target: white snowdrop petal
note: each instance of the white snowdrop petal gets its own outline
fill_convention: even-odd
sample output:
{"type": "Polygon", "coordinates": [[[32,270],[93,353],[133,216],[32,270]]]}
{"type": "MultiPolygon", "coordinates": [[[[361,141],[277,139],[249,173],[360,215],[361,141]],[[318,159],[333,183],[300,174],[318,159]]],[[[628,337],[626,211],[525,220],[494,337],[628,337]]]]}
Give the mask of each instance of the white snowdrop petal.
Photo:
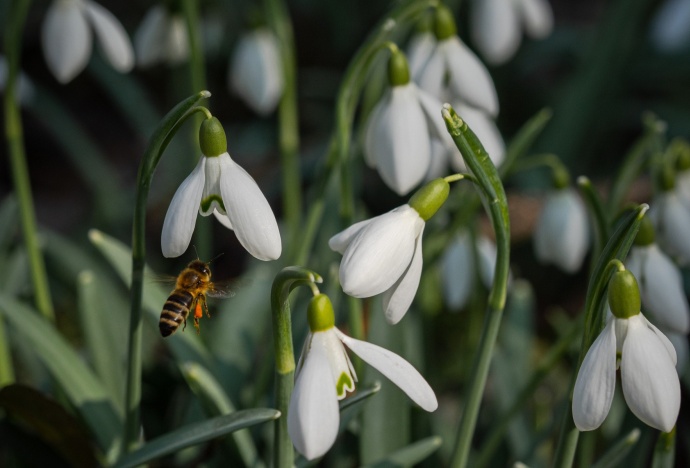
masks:
{"type": "Polygon", "coordinates": [[[329,247],[334,251],[343,254],[353,239],[364,227],[385,215],[379,215],[379,216],[358,222],[330,238],[329,241],[329,247]]]}
{"type": "Polygon", "coordinates": [[[225,215],[220,213],[218,210],[214,208],[213,213],[214,217],[225,227],[231,230],[233,230],[232,224],[229,218],[225,215]]]}
{"type": "Polygon", "coordinates": [[[450,78],[449,86],[455,94],[457,98],[473,106],[483,110],[493,117],[498,116],[499,108],[497,93],[491,76],[486,68],[473,52],[457,37],[452,37],[441,42],[438,47],[443,49],[450,78]]]}
{"type": "Polygon", "coordinates": [[[642,249],[647,249],[646,261],[642,270],[637,271],[629,267],[638,280],[643,304],[650,311],[658,325],[666,330],[672,330],[682,334],[687,334],[690,330],[690,311],[683,287],[683,281],[680,272],[674,263],[660,250],[656,244],[652,244],[648,247],[635,247],[629,256],[634,259],[633,253],[642,249]]]}
{"type": "Polygon", "coordinates": [[[643,314],[639,314],[644,318],[644,322],[650,330],[652,330],[657,336],[668,353],[669,356],[674,365],[677,363],[677,357],[675,347],[668,337],[656,327],[656,326],[646,319],[643,314]]]}
{"type": "Polygon", "coordinates": [[[669,341],[671,342],[675,350],[677,358],[676,368],[681,378],[687,370],[688,357],[689,353],[688,344],[688,336],[676,333],[669,333],[668,336],[669,341]]]}
{"type": "Polygon", "coordinates": [[[663,52],[670,53],[682,51],[690,40],[690,28],[687,27],[690,20],[690,3],[686,0],[667,0],[660,6],[652,20],[650,33],[651,39],[656,48],[663,52]]]}
{"type": "Polygon", "coordinates": [[[334,388],[336,388],[336,396],[340,400],[346,397],[348,392],[353,392],[355,389],[355,383],[356,379],[351,371],[352,366],[350,362],[345,349],[336,332],[336,328],[332,328],[324,331],[314,332],[312,335],[312,346],[318,349],[323,349],[328,359],[331,373],[331,381],[334,388]]]}
{"type": "Polygon", "coordinates": [[[311,348],[307,351],[299,373],[297,377],[289,405],[287,417],[288,432],[293,443],[298,451],[310,460],[323,456],[331,447],[336,440],[339,426],[339,408],[328,360],[324,350],[312,343],[311,348]]]}
{"type": "Polygon", "coordinates": [[[252,177],[240,166],[233,161],[227,152],[218,156],[221,165],[220,186],[221,195],[225,206],[227,215],[242,246],[254,257],[261,260],[274,260],[280,257],[282,250],[280,232],[274,215],[268,202],[252,177]]]}
{"type": "Polygon", "coordinates": [[[651,426],[665,432],[670,432],[674,426],[680,409],[680,386],[677,372],[665,346],[654,331],[647,327],[644,318],[640,315],[629,318],[628,331],[623,347],[621,361],[621,375],[623,391],[625,399],[632,412],[641,420],[651,426]]]}
{"type": "Polygon", "coordinates": [[[362,359],[377,370],[396,385],[416,403],[425,410],[430,412],[436,410],[438,406],[436,397],[430,386],[417,370],[408,362],[396,354],[376,345],[351,338],[337,331],[339,337],[345,345],[362,359]]]}
{"type": "Polygon", "coordinates": [[[613,320],[611,319],[591,346],[586,355],[579,370],[574,388],[572,404],[573,419],[577,428],[581,431],[594,430],[600,426],[608,414],[614,396],[616,372],[616,337],[613,320]]]}
{"type": "Polygon", "coordinates": [[[166,51],[167,61],[171,64],[178,64],[187,60],[189,56],[189,43],[187,26],[186,21],[181,15],[172,15],[168,23],[168,28],[166,42],[166,51]]]}
{"type": "Polygon", "coordinates": [[[409,266],[397,282],[388,290],[384,293],[383,300],[383,306],[386,320],[391,324],[395,324],[399,322],[408,310],[416,294],[420,282],[423,263],[422,247],[423,227],[422,230],[418,235],[412,260],[409,266]]]}
{"type": "Polygon", "coordinates": [[[443,95],[444,83],[446,68],[444,55],[439,43],[436,44],[431,54],[426,61],[426,64],[414,75],[412,75],[414,80],[419,86],[422,89],[439,99],[446,99],[443,95]]]}
{"type": "Polygon", "coordinates": [[[448,174],[449,160],[449,149],[443,142],[437,139],[431,139],[430,160],[429,168],[425,177],[425,182],[428,182],[438,178],[444,177],[448,174]]]}
{"type": "Polygon", "coordinates": [[[434,137],[447,142],[455,148],[455,145],[451,138],[444,121],[441,112],[443,105],[436,97],[420,88],[416,88],[418,100],[425,115],[429,129],[434,137]]]}
{"type": "Polygon", "coordinates": [[[165,217],[162,230],[161,242],[162,252],[166,258],[181,256],[186,250],[190,242],[194,229],[205,180],[205,162],[206,158],[202,157],[190,175],[185,179],[176,192],[171,202],[165,217]]]}
{"type": "MultiPolygon", "coordinates": [[[[482,282],[487,289],[491,288],[493,284],[497,254],[497,249],[495,243],[491,240],[481,235],[477,240],[477,249],[479,265],[479,276],[482,282]]],[[[508,279],[510,282],[510,275],[508,279]]]]}
{"type": "Polygon", "coordinates": [[[137,65],[141,67],[148,67],[153,65],[161,60],[164,50],[165,36],[168,20],[168,13],[162,5],[155,5],[146,14],[134,37],[134,45],[136,56],[137,65]]]}
{"type": "Polygon", "coordinates": [[[388,117],[388,110],[390,106],[391,96],[391,89],[385,91],[378,103],[375,106],[369,116],[365,128],[365,132],[363,146],[363,151],[364,159],[368,167],[375,169],[377,165],[376,155],[378,151],[378,143],[380,122],[388,117]]]}
{"type": "MultiPolygon", "coordinates": [[[[466,104],[458,103],[454,108],[460,117],[464,120],[479,139],[490,158],[496,167],[500,166],[505,157],[505,143],[493,119],[483,111],[466,104]]],[[[460,155],[459,151],[453,143],[454,150],[460,155]]]]}
{"type": "Polygon", "coordinates": [[[514,0],[476,0],[471,11],[470,31],[472,39],[477,48],[489,63],[496,64],[504,63],[514,55],[520,45],[521,39],[520,21],[514,0]]]}
{"type": "Polygon", "coordinates": [[[419,103],[415,85],[411,83],[403,86],[396,86],[391,89],[389,106],[376,115],[380,120],[371,122],[371,126],[367,136],[367,146],[370,153],[368,157],[376,161],[377,170],[387,186],[400,195],[405,195],[422,181],[428,169],[430,161],[430,138],[425,116],[419,103]]]}
{"type": "Polygon", "coordinates": [[[673,256],[677,256],[679,261],[684,264],[690,261],[690,243],[687,238],[687,233],[690,232],[690,212],[685,208],[676,194],[672,192],[663,193],[653,201],[652,209],[650,211],[654,210],[654,217],[656,221],[657,233],[661,245],[673,256]]]}
{"type": "Polygon", "coordinates": [[[368,223],[352,240],[345,252],[340,267],[340,280],[344,291],[348,294],[355,297],[369,297],[382,293],[391,287],[405,271],[411,262],[415,247],[416,239],[424,224],[416,211],[407,205],[403,206],[381,216],[374,222],[368,223]]]}
{"type": "Polygon", "coordinates": [[[116,70],[123,73],[128,72],[134,67],[134,52],[129,38],[123,26],[112,13],[97,3],[89,1],[85,1],[84,5],[86,14],[87,14],[93,26],[99,41],[99,43],[107,59],[116,70]]]}
{"type": "Polygon", "coordinates": [[[444,296],[446,303],[451,310],[459,310],[463,308],[469,298],[472,289],[474,284],[475,273],[473,249],[470,235],[465,231],[461,231],[455,238],[447,248],[442,260],[441,266],[442,270],[442,284],[444,296]]]}
{"type": "Polygon", "coordinates": [[[232,59],[228,77],[230,87],[256,112],[261,115],[267,115],[275,109],[282,94],[283,84],[279,50],[277,41],[274,35],[268,29],[258,29],[241,38],[236,48],[232,59]]]}
{"type": "Polygon", "coordinates": [[[78,2],[69,0],[60,0],[50,3],[42,29],[42,43],[44,54],[48,67],[59,82],[64,84],[70,81],[80,73],[86,65],[90,56],[92,43],[91,32],[78,2]]]}
{"type": "Polygon", "coordinates": [[[435,34],[428,32],[422,32],[413,35],[407,49],[407,55],[410,74],[413,77],[417,77],[424,68],[432,53],[436,44],[435,34]]]}
{"type": "Polygon", "coordinates": [[[549,35],[553,28],[554,21],[552,8],[547,0],[520,0],[517,3],[521,11],[527,35],[537,39],[543,38],[549,35]]]}

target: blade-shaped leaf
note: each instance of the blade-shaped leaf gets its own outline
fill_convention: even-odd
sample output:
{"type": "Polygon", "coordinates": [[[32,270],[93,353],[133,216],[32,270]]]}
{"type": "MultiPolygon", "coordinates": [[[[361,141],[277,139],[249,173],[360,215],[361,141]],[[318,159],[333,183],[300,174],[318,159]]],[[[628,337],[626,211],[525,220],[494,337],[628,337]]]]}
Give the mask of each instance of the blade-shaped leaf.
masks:
{"type": "Polygon", "coordinates": [[[50,372],[95,435],[102,450],[107,453],[122,433],[122,425],[108,393],[102,384],[74,350],[58,332],[33,309],[0,292],[0,309],[7,321],[22,338],[31,344],[32,348],[50,372]]]}
{"type": "Polygon", "coordinates": [[[223,435],[258,424],[276,419],[280,416],[280,412],[274,409],[264,408],[259,408],[240,411],[232,414],[221,416],[199,423],[191,424],[152,440],[140,448],[122,457],[115,465],[118,468],[132,467],[144,464],[187,447],[204,442],[223,435]]]}
{"type": "Polygon", "coordinates": [[[436,451],[441,446],[442,440],[439,436],[432,436],[409,445],[392,453],[386,457],[378,461],[364,466],[370,468],[394,468],[399,467],[401,468],[415,465],[423,461],[436,451]]]}

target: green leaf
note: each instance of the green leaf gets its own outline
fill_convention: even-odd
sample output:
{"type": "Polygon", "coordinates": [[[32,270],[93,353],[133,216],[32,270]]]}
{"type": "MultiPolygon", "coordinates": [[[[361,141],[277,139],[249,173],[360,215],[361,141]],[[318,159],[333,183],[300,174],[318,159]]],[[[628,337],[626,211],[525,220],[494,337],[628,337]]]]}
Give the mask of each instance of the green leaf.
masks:
{"type": "Polygon", "coordinates": [[[203,422],[188,425],[150,441],[138,449],[122,457],[115,466],[119,468],[133,467],[147,463],[162,457],[176,452],[187,447],[202,443],[223,435],[258,424],[277,419],[281,415],[278,410],[266,408],[259,408],[240,411],[229,415],[220,416],[203,422]]]}
{"type": "Polygon", "coordinates": [[[676,434],[676,427],[669,433],[660,432],[654,450],[654,454],[652,464],[652,468],[672,468],[675,466],[676,434]]]}
{"type": "Polygon", "coordinates": [[[591,183],[590,179],[584,176],[580,176],[577,180],[577,184],[581,192],[589,210],[590,218],[595,229],[595,237],[593,254],[593,258],[597,258],[601,250],[609,238],[610,234],[609,224],[603,204],[602,200],[591,183]]]}
{"type": "Polygon", "coordinates": [[[19,384],[4,387],[0,391],[0,406],[12,420],[20,423],[22,427],[29,429],[59,453],[74,467],[86,467],[97,466],[98,464],[89,436],[79,421],[56,402],[33,388],[19,384]]]}
{"type": "Polygon", "coordinates": [[[106,453],[114,446],[122,432],[122,425],[109,394],[102,384],[82,360],[78,354],[54,328],[33,309],[0,292],[0,311],[21,338],[28,342],[81,415],[96,436],[99,446],[106,453]]]}
{"type": "Polygon", "coordinates": [[[401,468],[415,465],[423,461],[436,451],[441,446],[442,440],[439,436],[431,436],[392,453],[386,457],[378,461],[362,466],[370,468],[401,468]]]}
{"type": "Polygon", "coordinates": [[[540,111],[528,120],[520,129],[511,141],[506,151],[506,156],[498,171],[503,178],[510,174],[514,164],[517,160],[525,155],[533,145],[535,141],[541,134],[546,125],[550,120],[552,116],[552,111],[546,107],[540,111]]]}
{"type": "Polygon", "coordinates": [[[615,443],[596,463],[592,465],[592,468],[614,468],[619,466],[624,457],[628,454],[638,441],[641,433],[639,429],[635,428],[624,437],[615,443]]]}
{"type": "MultiPolygon", "coordinates": [[[[234,413],[236,410],[234,405],[217,380],[208,370],[199,364],[195,363],[185,363],[179,367],[186,381],[194,393],[200,400],[205,412],[209,417],[214,416],[230,414],[234,413]]],[[[245,429],[234,432],[232,435],[243,461],[246,466],[255,466],[260,462],[250,431],[245,429]]]]}

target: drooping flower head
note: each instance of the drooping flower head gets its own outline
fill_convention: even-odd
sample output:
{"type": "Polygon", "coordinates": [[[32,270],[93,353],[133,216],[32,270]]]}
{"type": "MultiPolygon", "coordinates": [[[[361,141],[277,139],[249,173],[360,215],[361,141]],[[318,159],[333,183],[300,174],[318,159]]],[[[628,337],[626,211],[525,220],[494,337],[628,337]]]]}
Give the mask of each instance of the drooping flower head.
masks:
{"type": "Polygon", "coordinates": [[[233,54],[228,72],[228,86],[234,92],[251,108],[260,115],[264,116],[273,112],[277,106],[283,94],[284,85],[281,56],[278,40],[273,32],[264,26],[246,34],[240,38],[233,54]]]}
{"type": "Polygon", "coordinates": [[[45,57],[48,67],[58,81],[64,84],[72,80],[86,67],[92,48],[92,27],[95,32],[105,57],[117,71],[124,73],[130,71],[134,64],[134,55],[130,41],[121,23],[107,10],[91,0],[54,0],[49,7],[42,31],[42,43],[45,57]]]}
{"type": "Polygon", "coordinates": [[[580,431],[594,430],[601,425],[609,412],[615,388],[616,370],[620,367],[624,398],[632,412],[645,423],[664,432],[670,432],[674,426],[680,410],[680,384],[675,367],[676,353],[673,346],[666,336],[647,320],[640,312],[641,301],[638,286],[634,276],[627,270],[615,272],[608,286],[609,304],[612,314],[603,330],[590,347],[579,370],[573,393],[572,411],[575,424],[580,431]]]}
{"type": "Polygon", "coordinates": [[[516,52],[520,44],[523,29],[528,36],[539,40],[549,35],[553,27],[553,12],[547,0],[475,0],[471,12],[470,31],[474,43],[488,62],[496,65],[508,61],[516,52]]]}
{"type": "Polygon", "coordinates": [[[657,240],[662,249],[681,265],[690,264],[690,242],[687,234],[690,230],[690,209],[684,205],[676,181],[675,168],[667,164],[659,171],[658,182],[659,192],[655,194],[650,205],[649,217],[655,226],[657,240]]]}
{"type": "Polygon", "coordinates": [[[364,152],[365,160],[369,166],[376,168],[386,185],[400,195],[405,195],[424,180],[430,165],[432,138],[440,139],[447,134],[440,116],[441,103],[435,98],[419,89],[410,79],[408,63],[404,53],[393,46],[388,65],[388,81],[390,86],[370,114],[365,131],[364,152]]]}
{"type": "Polygon", "coordinates": [[[172,65],[177,65],[187,60],[189,56],[189,41],[187,27],[184,17],[177,12],[168,11],[167,5],[156,5],[147,12],[135,36],[135,48],[138,67],[149,67],[159,63],[166,63],[172,65]]]}
{"type": "Polygon", "coordinates": [[[411,304],[419,284],[422,268],[422,235],[426,222],[444,204],[449,192],[449,183],[443,179],[437,179],[418,190],[408,203],[382,215],[355,224],[329,239],[329,246],[333,250],[343,254],[339,271],[340,281],[344,291],[354,297],[370,297],[384,292],[383,303],[386,318],[389,323],[395,324],[404,316],[411,304]]]}
{"type": "Polygon", "coordinates": [[[213,117],[203,121],[200,129],[199,140],[203,155],[193,171],[178,188],[172,200],[164,221],[161,240],[163,255],[167,257],[176,257],[184,253],[189,245],[196,221],[197,212],[203,216],[213,215],[227,228],[234,230],[241,244],[251,255],[261,260],[276,260],[282,252],[280,232],[274,215],[269,204],[253,178],[241,167],[233,161],[227,151],[227,144],[224,130],[217,118],[213,117]]]}
{"type": "Polygon", "coordinates": [[[297,367],[295,384],[289,406],[287,418],[289,434],[297,450],[310,460],[320,457],[328,451],[336,440],[339,426],[339,410],[338,401],[346,397],[347,393],[355,390],[356,374],[345,349],[348,348],[390,380],[426,411],[434,411],[438,405],[434,392],[426,381],[412,365],[396,354],[378,346],[348,337],[336,328],[333,308],[328,296],[319,293],[310,302],[308,312],[309,332],[297,367]]]}
{"type": "Polygon", "coordinates": [[[582,201],[574,189],[569,187],[569,177],[564,169],[554,171],[554,182],[555,190],[548,194],[534,234],[534,247],[536,256],[539,261],[546,264],[552,263],[568,273],[575,273],[581,266],[589,245],[589,228],[586,210],[582,201]]]}

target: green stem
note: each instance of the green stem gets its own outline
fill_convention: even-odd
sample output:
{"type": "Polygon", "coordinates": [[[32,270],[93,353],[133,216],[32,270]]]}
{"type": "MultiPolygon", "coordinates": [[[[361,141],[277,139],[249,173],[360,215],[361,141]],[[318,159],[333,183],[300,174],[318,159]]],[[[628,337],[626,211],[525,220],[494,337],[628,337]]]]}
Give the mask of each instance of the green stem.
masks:
{"type": "Polygon", "coordinates": [[[125,454],[135,446],[138,439],[140,421],[139,408],[141,395],[142,303],[143,282],[145,261],[145,242],[146,204],[153,175],[163,153],[174,134],[187,117],[194,114],[193,108],[202,99],[210,97],[209,91],[202,91],[181,102],[166,115],[152,136],[146,151],[141,161],[138,172],[135,207],[132,231],[132,254],[131,301],[125,405],[125,419],[123,445],[125,454]]]}
{"type": "Polygon", "coordinates": [[[307,269],[300,267],[285,267],[274,279],[271,291],[271,300],[274,348],[276,372],[275,404],[282,416],[276,420],[274,435],[274,454],[273,467],[278,468],[289,468],[293,467],[294,455],[293,446],[287,430],[287,418],[290,399],[294,385],[295,363],[292,337],[291,314],[289,299],[290,292],[299,285],[312,286],[316,283],[321,283],[322,279],[319,275],[307,269]]]}
{"type": "Polygon", "coordinates": [[[36,307],[46,319],[54,321],[54,312],[43,258],[40,251],[37,230],[34,207],[23,139],[23,131],[17,93],[17,82],[20,62],[22,33],[30,4],[30,0],[19,0],[12,3],[6,24],[5,45],[5,51],[7,59],[7,79],[4,99],[5,131],[13,180],[19,204],[22,228],[25,246],[29,260],[36,307]]]}
{"type": "Polygon", "coordinates": [[[594,248],[592,254],[592,258],[598,258],[604,245],[610,236],[610,231],[609,224],[604,206],[599,195],[594,188],[589,178],[585,176],[581,176],[576,180],[589,210],[590,216],[595,229],[595,233],[594,248]]]}
{"type": "Polygon", "coordinates": [[[5,321],[4,317],[0,317],[0,389],[15,382],[15,375],[9,346],[9,342],[5,327],[5,321]]]}
{"type": "Polygon", "coordinates": [[[302,201],[299,147],[299,123],[297,99],[297,77],[293,30],[288,11],[284,0],[264,0],[264,7],[269,24],[277,38],[280,46],[281,62],[284,81],[284,88],[279,107],[279,141],[283,179],[283,209],[287,227],[288,251],[291,256],[295,254],[301,242],[301,207],[302,201]]]}
{"type": "Polygon", "coordinates": [[[672,431],[668,433],[660,432],[654,450],[652,468],[671,468],[675,466],[674,462],[675,462],[676,436],[677,429],[675,426],[672,431]]]}
{"type": "Polygon", "coordinates": [[[467,166],[479,181],[496,237],[497,255],[493,285],[489,294],[486,316],[478,350],[475,356],[465,402],[466,402],[456,439],[455,449],[450,466],[461,468],[467,465],[472,440],[494,348],[506,301],[510,254],[510,223],[506,195],[497,170],[477,137],[466,124],[449,105],[444,105],[442,114],[449,132],[459,150],[467,166]]]}

